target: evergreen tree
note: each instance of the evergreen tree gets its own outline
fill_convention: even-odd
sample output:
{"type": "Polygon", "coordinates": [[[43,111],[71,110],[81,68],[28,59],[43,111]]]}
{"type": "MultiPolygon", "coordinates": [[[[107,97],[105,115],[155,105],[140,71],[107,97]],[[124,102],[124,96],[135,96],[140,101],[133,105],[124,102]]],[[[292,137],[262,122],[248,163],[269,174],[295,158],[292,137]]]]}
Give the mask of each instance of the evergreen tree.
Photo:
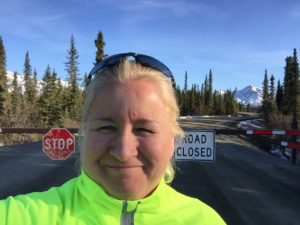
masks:
{"type": "Polygon", "coordinates": [[[224,115],[225,113],[224,101],[222,96],[221,92],[215,90],[213,94],[213,114],[218,115],[224,115]]]}
{"type": "Polygon", "coordinates": [[[275,79],[273,75],[272,74],[270,79],[269,96],[269,113],[271,114],[273,114],[277,113],[277,108],[275,96],[275,85],[274,83],[275,79]]]}
{"type": "Polygon", "coordinates": [[[293,95],[291,97],[291,104],[293,115],[292,128],[294,129],[298,129],[298,122],[300,114],[300,90],[299,77],[300,79],[299,65],[297,55],[297,50],[295,49],[293,50],[292,65],[292,91],[293,95]]]}
{"type": "Polygon", "coordinates": [[[199,110],[200,114],[204,114],[204,91],[205,93],[204,88],[204,84],[202,83],[200,91],[200,98],[199,103],[200,101],[199,106],[199,110]]]}
{"type": "Polygon", "coordinates": [[[187,71],[185,71],[184,82],[184,92],[186,93],[188,89],[188,78],[187,71]]]}
{"type": "Polygon", "coordinates": [[[212,97],[213,93],[213,80],[212,71],[210,68],[208,79],[208,101],[209,99],[208,104],[209,109],[210,113],[212,111],[213,99],[212,97]]]}
{"type": "Polygon", "coordinates": [[[209,84],[207,75],[205,76],[203,93],[204,107],[204,114],[208,114],[209,112],[209,93],[208,95],[209,89],[209,84]]]}
{"type": "Polygon", "coordinates": [[[265,70],[263,85],[263,89],[262,104],[262,111],[264,119],[268,120],[269,106],[270,106],[269,101],[269,80],[267,72],[267,70],[265,70]]]}
{"type": "Polygon", "coordinates": [[[14,72],[14,76],[12,84],[12,90],[10,94],[11,96],[11,107],[10,112],[11,110],[10,117],[10,126],[15,127],[22,127],[23,124],[22,124],[24,117],[23,109],[22,106],[23,104],[21,88],[18,83],[17,74],[17,72],[14,72]]]}
{"type": "Polygon", "coordinates": [[[278,80],[276,94],[276,104],[278,111],[282,111],[283,101],[283,87],[280,82],[280,80],[278,80]]]}
{"type": "Polygon", "coordinates": [[[103,33],[100,31],[97,36],[97,38],[94,42],[97,49],[95,61],[94,65],[95,64],[96,64],[101,61],[102,61],[105,56],[104,53],[104,48],[105,44],[104,40],[103,33]]]}
{"type": "Polygon", "coordinates": [[[71,37],[70,45],[70,49],[68,52],[67,61],[65,64],[69,79],[68,95],[67,109],[69,116],[71,120],[79,121],[80,117],[80,113],[82,105],[82,94],[78,86],[77,79],[78,81],[78,58],[79,56],[76,48],[75,47],[75,43],[73,35],[71,37]]]}
{"type": "Polygon", "coordinates": [[[53,91],[53,87],[51,87],[51,69],[49,65],[47,66],[42,79],[43,80],[41,94],[38,101],[38,105],[40,120],[45,127],[46,127],[49,125],[50,117],[49,113],[50,114],[49,110],[51,107],[51,103],[52,99],[51,98],[53,91]]]}
{"type": "Polygon", "coordinates": [[[196,114],[196,108],[197,110],[196,101],[196,95],[197,97],[196,90],[196,86],[197,85],[193,84],[191,89],[190,92],[190,101],[189,99],[190,105],[190,114],[192,115],[196,114]]]}
{"type": "Polygon", "coordinates": [[[179,85],[177,85],[176,88],[176,98],[178,106],[180,111],[180,115],[182,115],[182,97],[181,90],[179,85]]]}
{"type": "Polygon", "coordinates": [[[45,71],[43,78],[43,85],[42,92],[39,99],[38,104],[40,119],[42,123],[45,127],[62,126],[63,122],[62,99],[62,93],[58,85],[57,76],[54,70],[52,73],[50,66],[48,65],[45,71]]]}
{"type": "Polygon", "coordinates": [[[284,114],[288,114],[292,111],[291,100],[292,95],[293,95],[292,91],[293,81],[293,60],[291,56],[290,56],[286,58],[286,63],[284,76],[284,80],[283,97],[283,109],[282,109],[284,114]]]}
{"type": "Polygon", "coordinates": [[[24,71],[24,83],[25,88],[24,92],[25,100],[27,103],[32,105],[33,104],[36,102],[36,94],[37,92],[33,77],[32,72],[32,68],[30,64],[29,52],[27,50],[26,56],[25,54],[24,71]]]}
{"type": "Polygon", "coordinates": [[[38,77],[36,69],[34,69],[33,76],[33,82],[34,90],[35,100],[36,100],[38,92],[38,84],[37,75],[38,77]]]}
{"type": "Polygon", "coordinates": [[[49,125],[52,126],[59,126],[59,127],[63,126],[63,112],[62,108],[63,102],[62,103],[63,95],[62,97],[63,92],[62,91],[62,87],[61,82],[57,79],[57,75],[54,69],[51,78],[51,84],[53,96],[52,95],[50,119],[49,125]]]}
{"type": "Polygon", "coordinates": [[[224,94],[224,100],[225,114],[228,115],[236,115],[238,111],[238,108],[237,103],[234,98],[236,92],[236,88],[233,92],[230,88],[229,90],[226,90],[224,94]]]}
{"type": "Polygon", "coordinates": [[[212,72],[210,69],[208,77],[207,75],[206,75],[204,83],[204,106],[205,114],[210,114],[212,110],[213,101],[212,94],[213,96],[212,89],[212,83],[213,79],[212,76],[212,72]]]}
{"type": "Polygon", "coordinates": [[[283,99],[283,105],[282,109],[283,113],[289,115],[293,114],[293,121],[294,127],[297,127],[296,123],[299,118],[300,108],[299,110],[300,105],[299,100],[300,102],[300,97],[299,72],[299,65],[297,55],[297,50],[295,49],[294,48],[293,55],[286,58],[286,62],[284,78],[283,99]]]}
{"type": "Polygon", "coordinates": [[[185,71],[184,82],[184,87],[182,91],[182,102],[183,100],[182,105],[182,115],[188,115],[189,111],[189,104],[188,83],[188,76],[187,71],[185,71]]]}
{"type": "Polygon", "coordinates": [[[89,82],[88,75],[89,74],[85,73],[83,79],[82,87],[86,87],[87,86],[89,82]]]}
{"type": "Polygon", "coordinates": [[[38,114],[36,106],[37,98],[37,92],[32,73],[32,68],[30,64],[29,52],[27,51],[25,56],[24,69],[24,90],[24,107],[23,111],[26,116],[26,120],[25,122],[26,126],[38,126],[37,122],[38,123],[37,119],[38,114]]]}
{"type": "Polygon", "coordinates": [[[215,115],[219,115],[220,111],[219,107],[219,103],[218,100],[219,100],[217,91],[215,90],[213,94],[213,105],[212,110],[213,108],[212,114],[215,115]]]}
{"type": "Polygon", "coordinates": [[[225,108],[223,96],[221,92],[220,91],[218,95],[219,97],[218,103],[219,102],[220,115],[224,115],[225,113],[225,108]]]}
{"type": "Polygon", "coordinates": [[[4,46],[3,41],[1,35],[0,38],[0,116],[4,116],[6,113],[6,101],[8,93],[7,89],[7,85],[6,68],[6,55],[4,46]]]}

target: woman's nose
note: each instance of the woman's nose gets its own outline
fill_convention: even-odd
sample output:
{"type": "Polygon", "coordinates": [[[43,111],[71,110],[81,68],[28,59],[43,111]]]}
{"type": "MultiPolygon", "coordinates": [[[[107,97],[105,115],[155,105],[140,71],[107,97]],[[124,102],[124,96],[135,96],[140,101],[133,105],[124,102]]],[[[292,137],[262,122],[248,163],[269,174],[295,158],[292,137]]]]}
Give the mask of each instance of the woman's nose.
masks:
{"type": "Polygon", "coordinates": [[[136,156],[137,154],[137,149],[138,143],[136,137],[133,132],[129,129],[124,129],[117,134],[111,149],[110,152],[110,154],[120,161],[126,161],[131,158],[136,156]]]}

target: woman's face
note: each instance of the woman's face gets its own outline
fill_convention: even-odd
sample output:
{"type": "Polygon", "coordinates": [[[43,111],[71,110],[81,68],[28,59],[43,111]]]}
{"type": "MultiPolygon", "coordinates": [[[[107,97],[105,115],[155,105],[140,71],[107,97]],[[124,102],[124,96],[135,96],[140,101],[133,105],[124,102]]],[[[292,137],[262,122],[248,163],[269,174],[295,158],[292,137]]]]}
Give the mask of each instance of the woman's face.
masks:
{"type": "Polygon", "coordinates": [[[110,195],[120,199],[134,200],[143,198],[150,194],[157,186],[172,156],[174,149],[174,135],[172,131],[168,112],[164,103],[159,94],[159,90],[151,80],[142,79],[121,84],[114,82],[109,83],[98,90],[91,106],[87,120],[83,156],[83,169],[87,174],[104,188],[110,195]]]}

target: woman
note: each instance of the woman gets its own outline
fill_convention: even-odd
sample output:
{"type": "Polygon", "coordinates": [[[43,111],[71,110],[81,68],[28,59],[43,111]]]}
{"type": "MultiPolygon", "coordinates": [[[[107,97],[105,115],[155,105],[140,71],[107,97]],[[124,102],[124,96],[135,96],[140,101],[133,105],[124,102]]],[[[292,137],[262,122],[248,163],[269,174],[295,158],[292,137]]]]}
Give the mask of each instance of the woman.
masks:
{"type": "Polygon", "coordinates": [[[94,67],[89,76],[91,80],[87,87],[81,122],[81,175],[71,180],[60,187],[52,188],[46,192],[10,197],[0,203],[0,225],[5,224],[120,224],[210,224],[214,225],[225,224],[217,213],[199,200],[182,195],[167,185],[174,178],[174,171],[172,167],[172,159],[175,137],[183,133],[177,122],[178,110],[172,84],[172,73],[166,66],[159,61],[149,56],[132,53],[125,53],[108,57],[94,67]]]}

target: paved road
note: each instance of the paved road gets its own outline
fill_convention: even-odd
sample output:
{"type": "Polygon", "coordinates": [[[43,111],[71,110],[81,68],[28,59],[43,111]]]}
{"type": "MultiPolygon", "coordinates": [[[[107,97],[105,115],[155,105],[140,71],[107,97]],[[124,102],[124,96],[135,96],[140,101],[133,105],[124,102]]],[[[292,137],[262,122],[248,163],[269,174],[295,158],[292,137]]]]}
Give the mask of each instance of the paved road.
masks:
{"type": "MultiPolygon", "coordinates": [[[[300,165],[293,166],[288,162],[267,154],[253,146],[244,139],[234,136],[217,135],[217,145],[216,163],[177,162],[177,175],[171,186],[182,192],[200,199],[209,204],[219,212],[228,224],[237,225],[258,225],[262,224],[283,225],[300,225],[300,165]]],[[[73,154],[67,161],[53,161],[47,158],[41,151],[42,145],[40,141],[36,143],[6,147],[0,147],[0,199],[4,198],[9,195],[45,190],[52,186],[61,184],[78,174],[78,162],[78,152],[73,154]]],[[[220,128],[231,126],[235,123],[235,118],[215,118],[214,121],[207,119],[195,124],[186,122],[182,123],[188,127],[206,127],[214,123],[220,128]]]]}

